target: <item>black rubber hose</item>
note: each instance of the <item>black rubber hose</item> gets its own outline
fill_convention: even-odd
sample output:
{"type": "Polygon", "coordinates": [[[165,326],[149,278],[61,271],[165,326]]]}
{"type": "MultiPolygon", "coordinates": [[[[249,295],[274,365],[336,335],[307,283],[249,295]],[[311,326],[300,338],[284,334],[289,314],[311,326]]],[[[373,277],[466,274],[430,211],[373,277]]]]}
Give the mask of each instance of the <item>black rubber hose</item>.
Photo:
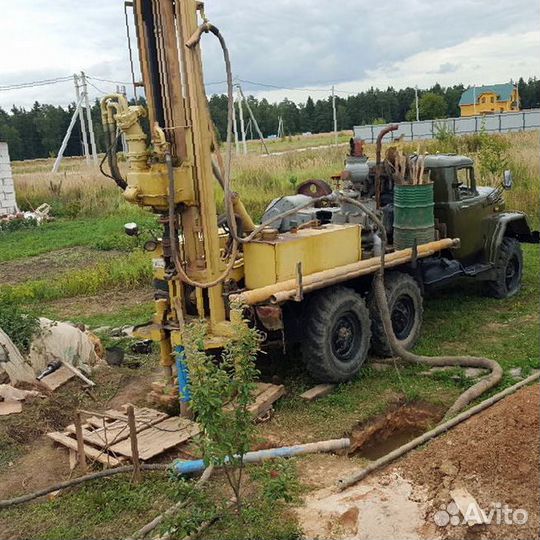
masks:
{"type": "MultiPolygon", "coordinates": [[[[0,500],[0,508],[6,508],[30,501],[58,490],[74,486],[97,479],[107,477],[118,474],[132,472],[134,469],[133,465],[129,465],[111,469],[107,469],[55,484],[32,493],[5,500],[0,500]]],[[[165,470],[169,469],[170,465],[166,464],[141,464],[140,467],[143,470],[165,470]]]]}

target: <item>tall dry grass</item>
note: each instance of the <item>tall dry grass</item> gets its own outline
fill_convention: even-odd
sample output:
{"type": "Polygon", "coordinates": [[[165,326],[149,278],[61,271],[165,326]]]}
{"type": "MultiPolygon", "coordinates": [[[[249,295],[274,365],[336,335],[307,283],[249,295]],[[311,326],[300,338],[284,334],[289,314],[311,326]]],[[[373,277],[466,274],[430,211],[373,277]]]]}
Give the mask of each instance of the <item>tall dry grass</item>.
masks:
{"type": "MultiPolygon", "coordinates": [[[[22,208],[36,207],[43,202],[48,202],[57,216],[73,217],[102,216],[117,212],[126,206],[120,192],[113,182],[96,171],[85,166],[84,160],[74,158],[65,161],[59,174],[51,174],[52,160],[38,160],[13,163],[13,169],[18,201],[22,208]]],[[[234,190],[239,192],[246,206],[255,219],[259,219],[271,200],[282,195],[294,193],[297,185],[303,181],[312,178],[328,179],[342,170],[347,149],[342,147],[288,153],[276,156],[247,155],[234,157],[232,181],[234,190]]],[[[506,194],[507,208],[527,212],[537,224],[540,203],[540,141],[538,132],[525,132],[500,136],[510,144],[506,154],[508,166],[514,172],[514,188],[506,194]]],[[[476,136],[454,138],[455,151],[469,155],[477,161],[479,148],[476,136]]],[[[409,149],[433,152],[449,150],[442,141],[424,141],[418,146],[409,144],[404,146],[409,149]]],[[[498,177],[486,176],[478,180],[480,184],[495,185],[501,181],[498,177]]],[[[366,153],[372,157],[376,154],[374,145],[366,145],[366,153]]],[[[216,189],[218,201],[222,201],[222,194],[216,189]]],[[[125,163],[121,163],[121,168],[125,173],[125,163]]]]}

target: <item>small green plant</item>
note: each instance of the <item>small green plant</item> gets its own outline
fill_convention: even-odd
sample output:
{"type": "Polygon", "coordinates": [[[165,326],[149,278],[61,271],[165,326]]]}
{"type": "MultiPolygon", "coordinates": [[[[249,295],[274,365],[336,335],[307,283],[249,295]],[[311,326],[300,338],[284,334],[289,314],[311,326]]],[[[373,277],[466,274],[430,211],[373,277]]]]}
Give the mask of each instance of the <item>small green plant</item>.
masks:
{"type": "Polygon", "coordinates": [[[298,481],[296,468],[294,460],[280,459],[267,462],[251,471],[251,477],[262,487],[262,495],[270,504],[281,500],[287,503],[293,502],[300,492],[300,485],[298,481]]]}
{"type": "MultiPolygon", "coordinates": [[[[198,441],[206,464],[221,467],[224,471],[230,486],[234,493],[237,510],[241,513],[241,486],[244,466],[243,457],[252,445],[254,438],[254,423],[249,407],[254,401],[253,393],[258,372],[255,365],[255,361],[262,337],[258,331],[248,326],[247,322],[240,318],[233,325],[233,335],[221,354],[219,361],[205,353],[204,346],[207,330],[203,321],[186,326],[185,338],[186,361],[190,376],[189,388],[191,395],[191,406],[203,431],[198,441]]],[[[232,307],[237,313],[241,313],[239,305],[232,307]]]]}
{"type": "Polygon", "coordinates": [[[458,151],[458,139],[453,131],[444,123],[436,123],[435,125],[436,131],[435,135],[436,145],[436,151],[444,153],[453,153],[458,151]]]}
{"type": "Polygon", "coordinates": [[[500,176],[508,166],[507,150],[509,149],[509,145],[506,139],[496,135],[490,135],[486,130],[484,121],[479,134],[480,146],[478,153],[478,160],[481,174],[484,175],[500,176]]]}
{"type": "Polygon", "coordinates": [[[288,180],[294,190],[298,182],[298,177],[295,175],[291,175],[288,180]]]}
{"type": "Polygon", "coordinates": [[[5,299],[0,298],[0,328],[10,337],[13,342],[22,353],[26,353],[29,351],[32,339],[38,332],[40,327],[38,318],[32,314],[24,313],[16,303],[5,299]]]}
{"type": "Polygon", "coordinates": [[[37,220],[33,218],[29,218],[27,219],[23,219],[7,220],[0,223],[0,233],[7,233],[23,229],[33,228],[37,226],[37,220]]]}

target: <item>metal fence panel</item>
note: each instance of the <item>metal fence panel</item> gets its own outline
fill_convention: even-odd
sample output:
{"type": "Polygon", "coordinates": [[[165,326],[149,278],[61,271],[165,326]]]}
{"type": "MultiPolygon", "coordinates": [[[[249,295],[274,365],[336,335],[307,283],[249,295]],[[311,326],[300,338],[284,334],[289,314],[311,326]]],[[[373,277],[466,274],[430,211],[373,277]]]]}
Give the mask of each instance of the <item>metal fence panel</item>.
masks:
{"type": "MultiPolygon", "coordinates": [[[[477,133],[484,127],[489,133],[503,133],[507,132],[540,129],[540,109],[532,109],[519,112],[489,115],[414,122],[405,122],[399,123],[399,129],[389,135],[392,140],[403,135],[406,140],[413,140],[432,139],[440,129],[445,129],[459,135],[477,133]]],[[[354,126],[354,137],[373,143],[382,129],[391,124],[374,125],[354,126]]]]}

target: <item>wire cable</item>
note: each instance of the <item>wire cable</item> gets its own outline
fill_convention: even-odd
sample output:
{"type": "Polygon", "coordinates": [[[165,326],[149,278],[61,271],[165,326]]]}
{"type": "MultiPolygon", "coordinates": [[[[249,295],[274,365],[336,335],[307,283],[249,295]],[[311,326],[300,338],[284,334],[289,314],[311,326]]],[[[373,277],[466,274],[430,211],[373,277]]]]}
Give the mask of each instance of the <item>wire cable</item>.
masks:
{"type": "Polygon", "coordinates": [[[0,86],[0,92],[5,91],[9,91],[37,87],[55,84],[65,82],[72,81],[74,76],[67,76],[65,77],[60,77],[52,79],[47,79],[36,81],[29,82],[25,83],[15,83],[8,85],[4,85],[0,86]]]}

